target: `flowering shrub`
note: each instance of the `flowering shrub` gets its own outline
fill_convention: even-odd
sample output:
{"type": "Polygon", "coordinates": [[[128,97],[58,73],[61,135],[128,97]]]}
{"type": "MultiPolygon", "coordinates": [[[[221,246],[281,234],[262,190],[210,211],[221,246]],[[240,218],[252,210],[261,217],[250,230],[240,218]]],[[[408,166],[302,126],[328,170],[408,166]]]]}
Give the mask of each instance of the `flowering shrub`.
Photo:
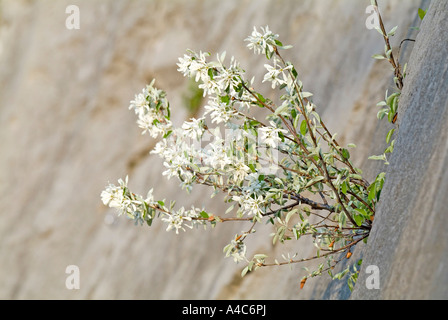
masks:
{"type": "Polygon", "coordinates": [[[307,278],[328,272],[332,278],[341,278],[349,272],[348,268],[336,275],[331,272],[340,260],[350,258],[353,246],[368,238],[385,175],[381,173],[372,185],[364,179],[361,170],[352,164],[349,148],[357,147],[353,144],[341,146],[319,115],[318,108],[312,101],[312,94],[305,91],[297,70],[292,63],[285,61],[279,50],[292,48],[281,44],[279,36],[266,27],[259,30],[254,27],[252,34],[245,39],[248,49],[267,58],[266,73],[262,82],[269,82],[272,88],[281,92],[280,102],[272,101],[254,89],[255,79],[247,80],[244,71],[234,56],[226,63],[225,52],[212,59],[210,53],[189,51],[179,59],[178,71],[197,82],[207,100],[202,117],[190,119],[177,128],[170,120],[170,107],[165,92],[156,88],[153,81],[130,101],[130,108],[137,115],[139,127],[153,138],[162,137],[151,152],[163,158],[164,176],[179,179],[181,187],[189,193],[196,184],[210,186],[212,196],[223,192],[228,208],[225,213],[209,211],[205,208],[192,208],[176,207],[175,203],[154,199],[152,188],[145,197],[131,192],[128,187],[128,177],[106,187],[101,196],[103,203],[134,220],[136,224],[151,224],[158,216],[166,225],[166,230],[178,233],[199,225],[205,227],[227,222],[251,222],[251,227],[236,234],[224,248],[225,256],[246,264],[242,271],[242,276],[261,267],[292,264],[317,259],[323,261],[300,282],[302,288],[307,278]],[[256,229],[257,224],[269,222],[273,225],[272,239],[274,243],[311,237],[316,249],[315,255],[310,257],[286,256],[279,260],[260,253],[248,258],[245,241],[256,229]],[[259,119],[250,115],[254,108],[261,108],[269,113],[265,118],[259,119]]]}

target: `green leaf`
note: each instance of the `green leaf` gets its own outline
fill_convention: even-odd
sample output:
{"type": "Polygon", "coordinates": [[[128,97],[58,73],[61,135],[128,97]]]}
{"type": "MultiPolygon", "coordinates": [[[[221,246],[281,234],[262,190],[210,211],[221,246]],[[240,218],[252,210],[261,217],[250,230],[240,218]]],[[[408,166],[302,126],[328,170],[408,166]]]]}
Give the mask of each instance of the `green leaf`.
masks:
{"type": "Polygon", "coordinates": [[[385,52],[387,58],[389,59],[390,58],[392,53],[392,49],[389,50],[385,52]]]}
{"type": "Polygon", "coordinates": [[[302,135],[306,135],[307,131],[307,124],[306,120],[303,120],[300,126],[300,131],[302,135]]]}
{"type": "Polygon", "coordinates": [[[365,209],[361,208],[356,208],[355,210],[360,213],[363,217],[368,217],[370,216],[365,209]]]}
{"type": "Polygon", "coordinates": [[[372,200],[376,199],[376,182],[372,183],[369,187],[370,191],[369,189],[368,199],[371,201],[374,201],[372,200]]]}
{"type": "MultiPolygon", "coordinates": [[[[229,213],[230,212],[234,209],[235,204],[234,204],[228,208],[225,212],[225,214],[229,213]]],[[[203,217],[206,218],[208,218],[208,214],[207,217],[203,217]]]]}
{"type": "Polygon", "coordinates": [[[392,107],[393,104],[395,99],[401,94],[399,92],[395,92],[397,93],[394,93],[388,97],[386,102],[388,106],[392,107]]]}
{"type": "Polygon", "coordinates": [[[296,78],[298,77],[298,74],[295,68],[293,67],[291,71],[292,71],[293,76],[296,78]]]}
{"type": "Polygon", "coordinates": [[[201,211],[200,214],[201,217],[206,219],[210,217],[209,216],[207,212],[203,211],[201,211]]]}
{"type": "Polygon", "coordinates": [[[386,59],[386,57],[381,54],[376,54],[372,56],[373,59],[382,60],[382,59],[386,59]]]}
{"type": "Polygon", "coordinates": [[[389,144],[391,138],[395,130],[396,129],[391,129],[388,133],[386,137],[386,143],[389,144]]]}
{"type": "Polygon", "coordinates": [[[297,213],[299,209],[295,208],[297,209],[290,210],[287,214],[285,218],[285,222],[288,223],[293,214],[296,214],[297,213]]]}
{"type": "Polygon", "coordinates": [[[247,266],[244,268],[243,269],[241,273],[241,277],[244,277],[247,273],[249,270],[249,266],[247,266]]]}
{"type": "Polygon", "coordinates": [[[302,98],[307,98],[313,96],[313,94],[309,92],[301,92],[300,95],[302,98]]]}
{"type": "Polygon", "coordinates": [[[261,260],[259,259],[264,259],[268,257],[266,254],[255,254],[254,257],[254,259],[261,260]]]}
{"type": "Polygon", "coordinates": [[[324,177],[323,176],[319,176],[317,177],[316,177],[312,179],[306,184],[305,188],[309,187],[310,186],[317,182],[322,181],[320,180],[324,180],[324,177]]]}
{"type": "Polygon", "coordinates": [[[267,101],[266,100],[263,95],[259,94],[261,93],[256,93],[257,96],[259,100],[263,102],[263,103],[267,101]]]}
{"type": "Polygon", "coordinates": [[[282,41],[281,43],[279,40],[275,39],[274,41],[277,46],[282,47],[283,47],[282,41]]]}
{"type": "Polygon", "coordinates": [[[355,179],[361,180],[363,179],[361,175],[357,174],[349,174],[349,177],[355,179]]]}
{"type": "Polygon", "coordinates": [[[282,105],[278,107],[275,111],[275,114],[278,115],[286,111],[287,109],[288,111],[289,105],[287,104],[282,104],[282,105]]]}
{"type": "Polygon", "coordinates": [[[212,68],[209,68],[208,71],[208,76],[209,76],[211,80],[213,80],[214,74],[214,72],[212,68]]]}
{"type": "Polygon", "coordinates": [[[418,12],[418,16],[419,16],[421,20],[423,20],[427,12],[427,10],[422,10],[424,9],[419,8],[418,12]]]}
{"type": "Polygon", "coordinates": [[[291,111],[291,116],[294,120],[296,118],[297,114],[297,112],[295,108],[292,108],[291,111]]]}
{"type": "Polygon", "coordinates": [[[400,99],[399,98],[398,96],[394,101],[394,102],[391,109],[395,115],[396,112],[397,113],[398,108],[400,99]]]}
{"type": "Polygon", "coordinates": [[[314,111],[313,112],[312,110],[311,115],[313,115],[318,123],[322,122],[321,121],[321,119],[318,113],[314,111]]]}
{"type": "Polygon", "coordinates": [[[388,115],[388,120],[391,124],[395,115],[395,113],[393,112],[389,112],[388,115]]]}
{"type": "Polygon", "coordinates": [[[375,156],[371,156],[367,159],[372,160],[384,160],[385,162],[386,158],[384,154],[382,155],[375,156]]]}
{"type": "Polygon", "coordinates": [[[169,130],[169,131],[165,133],[163,137],[164,139],[168,137],[172,134],[172,130],[169,130]]]}
{"type": "Polygon", "coordinates": [[[396,31],[398,27],[399,26],[395,26],[390,32],[389,30],[388,36],[394,36],[396,31]]]}
{"type": "Polygon", "coordinates": [[[267,47],[266,49],[266,56],[267,60],[270,60],[272,57],[274,53],[274,51],[267,50],[269,49],[267,47]]]}
{"type": "Polygon", "coordinates": [[[392,140],[390,146],[384,151],[385,155],[387,153],[392,153],[394,149],[394,146],[395,140],[392,140]]]}
{"type": "MultiPolygon", "coordinates": [[[[300,114],[296,114],[294,117],[293,115],[294,119],[294,124],[293,122],[294,128],[297,128],[298,124],[298,122],[300,119],[300,114]]],[[[294,112],[294,109],[293,110],[294,112]]]]}
{"type": "Polygon", "coordinates": [[[384,108],[382,109],[377,113],[377,117],[379,120],[383,119],[386,114],[387,116],[389,112],[388,108],[384,108]]]}
{"type": "Polygon", "coordinates": [[[230,97],[226,95],[225,96],[221,96],[219,97],[221,102],[227,104],[230,102],[230,97]]]}
{"type": "Polygon", "coordinates": [[[344,148],[340,151],[342,152],[342,157],[343,155],[344,160],[346,160],[350,159],[350,154],[348,150],[344,148]]]}
{"type": "Polygon", "coordinates": [[[256,171],[256,169],[255,164],[251,163],[249,164],[248,165],[248,166],[254,174],[256,171]]]}
{"type": "Polygon", "coordinates": [[[347,267],[346,269],[341,272],[340,272],[333,276],[335,277],[332,279],[337,279],[339,280],[343,278],[349,271],[350,270],[349,268],[351,267],[347,267]]]}
{"type": "Polygon", "coordinates": [[[357,225],[357,226],[361,226],[361,225],[364,220],[365,219],[361,216],[363,215],[358,215],[354,214],[353,217],[354,220],[357,225]]]}
{"type": "Polygon", "coordinates": [[[375,30],[378,31],[382,36],[386,36],[383,32],[381,28],[377,26],[376,25],[375,30]]]}
{"type": "Polygon", "coordinates": [[[346,194],[347,192],[347,183],[345,180],[341,185],[341,190],[343,194],[346,194]]]}

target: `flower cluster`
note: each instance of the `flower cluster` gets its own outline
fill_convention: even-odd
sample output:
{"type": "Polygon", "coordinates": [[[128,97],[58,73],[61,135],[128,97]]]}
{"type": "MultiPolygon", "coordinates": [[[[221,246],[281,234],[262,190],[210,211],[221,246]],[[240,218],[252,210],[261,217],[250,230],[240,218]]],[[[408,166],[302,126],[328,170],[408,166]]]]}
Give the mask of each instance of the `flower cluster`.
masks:
{"type": "Polygon", "coordinates": [[[281,141],[280,135],[278,134],[282,134],[286,135],[288,133],[287,130],[276,128],[274,123],[271,123],[271,126],[264,127],[259,129],[261,133],[261,140],[268,146],[272,148],[276,148],[279,144],[281,141]]]}
{"type": "Polygon", "coordinates": [[[168,209],[165,205],[164,201],[154,201],[153,188],[149,191],[145,199],[142,197],[129,191],[128,184],[128,176],[123,182],[122,178],[118,180],[118,186],[110,183],[101,194],[102,202],[106,205],[117,210],[119,215],[123,214],[135,221],[136,224],[142,224],[145,222],[150,226],[157,210],[162,216],[162,220],[168,224],[167,231],[174,230],[178,234],[180,229],[185,231],[185,227],[191,228],[196,224],[203,224],[199,217],[202,210],[194,207],[188,210],[183,207],[176,211],[173,210],[173,204],[168,209]]]}
{"type": "Polygon", "coordinates": [[[162,136],[167,134],[171,130],[172,126],[170,119],[170,113],[169,104],[165,92],[154,87],[155,79],[143,89],[141,93],[135,95],[135,99],[130,102],[129,108],[134,110],[138,117],[137,124],[143,129],[143,133],[149,133],[153,138],[157,138],[161,134],[162,136]]]}
{"type": "MultiPolygon", "coordinates": [[[[151,152],[161,157],[164,168],[162,174],[168,179],[177,178],[182,188],[190,192],[195,184],[209,186],[213,190],[212,197],[221,191],[229,207],[225,213],[233,212],[234,216],[229,218],[209,214],[202,209],[193,207],[174,209],[174,201],[167,207],[164,200],[155,201],[151,190],[145,198],[128,191],[128,177],[117,186],[110,184],[101,194],[102,202],[139,223],[146,222],[149,226],[157,215],[167,225],[166,230],[178,232],[198,226],[227,221],[252,221],[252,227],[231,241],[224,249],[225,255],[233,257],[235,262],[246,261],[248,265],[243,273],[265,265],[266,254],[256,254],[252,260],[247,259],[245,239],[248,234],[255,232],[254,226],[264,219],[275,225],[273,243],[298,238],[306,234],[312,234],[316,247],[331,251],[338,245],[341,251],[367,237],[371,215],[376,201],[376,185],[368,187],[360,175],[360,171],[352,166],[348,150],[340,146],[321,120],[310,98],[313,94],[302,91],[302,85],[292,64],[283,60],[278,50],[291,48],[282,44],[267,25],[259,31],[255,28],[250,36],[246,39],[248,48],[258,54],[264,54],[271,64],[265,64],[266,72],[262,82],[270,82],[273,89],[283,90],[278,106],[272,101],[253,89],[254,79],[246,80],[244,71],[233,56],[226,65],[226,53],[218,54],[215,60],[210,61],[211,53],[188,50],[177,64],[179,73],[195,80],[207,99],[203,114],[198,117],[189,119],[177,127],[171,122],[169,104],[164,91],[156,88],[153,81],[130,101],[130,107],[138,117],[137,124],[154,138],[162,137],[151,152]],[[312,213],[311,209],[328,211],[326,215],[316,214],[320,221],[313,226],[306,217],[312,213]],[[249,115],[254,108],[259,108],[268,113],[262,122],[249,115]],[[305,198],[302,194],[316,194],[322,199],[321,203],[305,198]],[[288,224],[292,215],[296,215],[296,224],[288,224]],[[353,233],[347,225],[355,226],[353,233]]],[[[329,267],[334,266],[335,261],[330,258],[329,267]]],[[[285,263],[291,263],[291,258],[285,263]]]]}
{"type": "MultiPolygon", "coordinates": [[[[188,119],[179,127],[174,127],[170,119],[169,103],[165,92],[154,86],[154,80],[130,101],[130,107],[138,117],[137,123],[144,133],[148,133],[154,138],[164,136],[150,153],[157,154],[162,158],[165,169],[162,174],[168,178],[177,177],[181,182],[181,187],[191,191],[194,183],[206,184],[222,190],[229,190],[230,200],[239,203],[238,215],[255,218],[259,222],[270,203],[261,196],[259,176],[263,169],[261,165],[263,156],[258,145],[276,149],[283,143],[281,136],[288,133],[272,121],[266,126],[246,116],[246,112],[253,106],[260,106],[260,95],[246,89],[253,86],[254,80],[248,81],[244,80],[244,71],[234,57],[231,57],[229,63],[225,64],[226,53],[218,54],[216,61],[208,61],[210,53],[187,50],[186,54],[180,58],[177,64],[180,73],[195,80],[208,98],[202,117],[188,119]],[[211,128],[206,124],[209,117],[212,124],[225,124],[227,136],[223,137],[219,127],[211,128]]],[[[165,207],[163,202],[154,200],[151,190],[145,198],[130,192],[127,186],[128,178],[124,181],[120,179],[118,186],[110,185],[100,194],[104,204],[117,209],[120,215],[124,214],[140,223],[144,221],[151,223],[156,211],[162,212],[162,219],[167,225],[167,230],[173,230],[177,233],[203,221],[200,217],[201,210],[193,208],[189,210],[182,208],[176,211],[165,207]]],[[[251,36],[246,39],[249,43],[248,47],[258,53],[265,52],[273,52],[275,46],[279,45],[278,36],[265,27],[260,34],[255,28],[251,36]]],[[[280,67],[274,58],[274,67],[266,65],[268,72],[262,81],[271,81],[273,88],[287,82],[286,71],[292,67],[280,67]]],[[[245,252],[245,245],[239,244],[232,254],[239,261],[245,252]]],[[[273,159],[271,150],[268,158],[273,159]]]]}
{"type": "Polygon", "coordinates": [[[233,196],[231,200],[238,201],[240,209],[237,211],[242,215],[254,216],[257,221],[260,221],[265,210],[266,203],[264,200],[262,195],[257,195],[247,192],[239,196],[233,196]]]}
{"type": "Polygon", "coordinates": [[[181,230],[186,231],[185,227],[192,228],[197,220],[193,219],[199,218],[201,210],[193,207],[189,210],[185,210],[182,206],[178,211],[171,214],[167,214],[161,219],[168,224],[166,231],[175,230],[176,234],[181,230]]]}
{"type": "Polygon", "coordinates": [[[152,217],[149,213],[149,205],[153,204],[154,199],[152,193],[152,188],[148,193],[146,199],[144,199],[140,196],[130,192],[128,186],[128,175],[125,180],[119,179],[118,182],[118,186],[111,184],[101,193],[102,202],[112,208],[118,209],[119,215],[123,214],[134,220],[137,223],[141,223],[152,220],[152,217]]]}
{"type": "Polygon", "coordinates": [[[252,34],[248,38],[244,39],[250,43],[247,46],[249,49],[254,50],[254,53],[261,54],[266,54],[267,56],[274,51],[274,47],[278,45],[277,40],[279,36],[271,31],[267,25],[266,27],[261,27],[262,34],[254,27],[252,34]]]}
{"type": "Polygon", "coordinates": [[[285,84],[290,88],[293,81],[290,75],[285,73],[287,70],[291,70],[292,69],[292,65],[290,65],[283,67],[279,65],[279,63],[278,59],[274,58],[274,66],[267,64],[264,65],[268,72],[266,73],[262,82],[269,81],[272,83],[272,89],[275,89],[277,85],[278,86],[285,84]],[[281,74],[281,79],[280,77],[281,74]]]}
{"type": "Polygon", "coordinates": [[[246,245],[243,241],[239,239],[237,240],[233,239],[229,244],[225,246],[223,250],[225,254],[226,258],[230,256],[235,260],[233,261],[237,263],[241,261],[249,261],[246,257],[246,253],[247,249],[246,245]]]}

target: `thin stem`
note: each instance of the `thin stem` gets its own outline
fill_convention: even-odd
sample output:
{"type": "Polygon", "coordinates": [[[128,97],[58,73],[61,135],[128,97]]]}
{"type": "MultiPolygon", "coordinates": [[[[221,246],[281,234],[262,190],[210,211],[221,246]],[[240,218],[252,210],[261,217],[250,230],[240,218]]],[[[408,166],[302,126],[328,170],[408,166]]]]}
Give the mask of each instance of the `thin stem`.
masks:
{"type": "MultiPolygon", "coordinates": [[[[311,153],[306,148],[301,141],[299,136],[298,136],[296,131],[291,128],[286,120],[283,116],[279,115],[280,118],[289,131],[294,137],[295,138],[294,142],[298,144],[302,149],[307,156],[311,153]]],[[[270,106],[257,97],[245,84],[243,80],[241,83],[244,89],[248,91],[257,101],[273,113],[275,113],[275,110],[270,106]]],[[[323,173],[322,170],[315,160],[311,157],[309,158],[315,165],[317,169],[323,173]]]]}
{"type": "MultiPolygon", "coordinates": [[[[335,195],[339,204],[341,205],[342,209],[352,224],[356,227],[356,224],[350,213],[348,211],[340,197],[338,191],[332,182],[326,166],[326,163],[323,158],[321,150],[320,149],[318,155],[322,165],[323,173],[335,195]]],[[[294,84],[297,94],[303,116],[304,116],[307,127],[315,148],[319,147],[318,146],[316,138],[312,130],[310,122],[306,113],[304,102],[300,94],[301,90],[297,83],[296,78],[290,69],[288,69],[288,73],[289,72],[294,84]]],[[[286,66],[286,63],[282,57],[279,53],[277,47],[274,47],[274,51],[284,65],[286,66]]],[[[317,167],[320,168],[320,166],[317,167]]]]}
{"type": "Polygon", "coordinates": [[[267,212],[262,214],[262,216],[266,216],[273,215],[281,211],[285,210],[290,209],[300,204],[302,202],[298,201],[294,203],[283,207],[274,211],[267,212]]]}
{"type": "Polygon", "coordinates": [[[273,266],[288,265],[290,264],[304,262],[313,260],[328,256],[340,252],[344,251],[350,248],[367,237],[369,235],[367,234],[356,240],[355,240],[349,244],[340,248],[333,250],[330,252],[323,254],[297,260],[290,260],[285,262],[275,263],[260,263],[259,265],[260,267],[273,266]]]}
{"type": "Polygon", "coordinates": [[[346,191],[353,196],[359,201],[365,205],[373,214],[375,214],[375,210],[365,201],[355,193],[350,190],[346,191]]]}
{"type": "Polygon", "coordinates": [[[302,196],[299,194],[293,194],[295,195],[290,195],[292,199],[297,200],[302,203],[307,205],[313,209],[316,210],[325,210],[331,212],[329,213],[333,213],[335,212],[335,208],[334,207],[327,204],[324,204],[318,203],[302,196]]]}
{"type": "Polygon", "coordinates": [[[399,62],[395,60],[390,43],[389,37],[385,29],[382,17],[380,13],[378,5],[377,0],[374,0],[375,7],[375,11],[377,12],[378,17],[380,26],[379,26],[383,36],[386,46],[388,52],[390,52],[390,56],[389,56],[388,60],[394,69],[395,75],[397,78],[397,86],[399,90],[402,90],[403,86],[403,77],[401,73],[399,62]]]}

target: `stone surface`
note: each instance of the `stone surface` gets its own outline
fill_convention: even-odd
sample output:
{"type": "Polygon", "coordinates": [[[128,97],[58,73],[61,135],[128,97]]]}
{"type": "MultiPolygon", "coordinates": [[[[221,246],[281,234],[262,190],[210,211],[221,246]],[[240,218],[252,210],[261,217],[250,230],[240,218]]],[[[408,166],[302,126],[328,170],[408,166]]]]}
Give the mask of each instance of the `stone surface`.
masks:
{"type": "Polygon", "coordinates": [[[448,39],[448,1],[432,1],[430,8],[424,20],[408,65],[409,74],[406,78],[399,109],[400,118],[398,139],[387,172],[387,180],[384,186],[378,211],[363,261],[363,266],[376,265],[379,269],[380,290],[367,289],[365,285],[371,275],[363,272],[352,296],[353,299],[448,299],[448,264],[446,223],[448,223],[447,207],[448,179],[447,167],[448,163],[448,39]]]}
{"type": "MultiPolygon", "coordinates": [[[[1,0],[0,5],[0,242],[0,299],[310,299],[347,298],[347,291],[325,277],[312,279],[302,291],[297,289],[304,272],[299,266],[260,270],[242,279],[239,275],[242,267],[223,257],[222,248],[242,227],[235,225],[223,225],[212,231],[195,230],[182,234],[166,233],[162,224],[155,223],[152,228],[136,227],[127,219],[115,219],[112,211],[103,206],[99,196],[105,185],[129,174],[131,189],[143,194],[153,186],[159,198],[176,199],[178,203],[204,205],[211,211],[219,212],[224,208],[220,199],[204,197],[201,189],[189,196],[180,192],[175,181],[166,181],[161,175],[162,165],[158,158],[146,155],[155,143],[149,137],[141,135],[134,114],[128,110],[129,100],[155,77],[157,87],[167,90],[177,124],[189,115],[182,105],[182,95],[186,93],[187,81],[176,70],[176,61],[188,49],[234,54],[245,69],[262,81],[264,58],[252,55],[243,42],[254,26],[268,25],[287,43],[295,46],[286,55],[298,68],[307,91],[315,92],[315,100],[330,130],[337,132],[341,143],[355,143],[359,148],[351,154],[371,179],[382,169],[378,163],[365,160],[368,156],[382,151],[387,126],[376,120],[377,104],[390,84],[390,72],[388,64],[370,59],[372,55],[381,52],[384,46],[378,33],[365,27],[367,1],[340,0],[276,1],[77,1],[81,16],[79,31],[65,28],[67,16],[65,9],[72,1],[53,1],[1,0]],[[73,264],[79,266],[81,274],[80,290],[69,290],[65,287],[66,267],[73,264]]],[[[418,21],[416,13],[421,0],[380,1],[388,29],[400,25],[395,42],[415,34],[409,28],[418,21]]],[[[272,246],[268,230],[261,232],[249,244],[251,252],[266,251],[270,255],[306,250],[292,247],[272,246]]],[[[442,170],[441,154],[433,152],[433,171],[442,170]]],[[[441,144],[430,144],[430,150],[441,144]]],[[[420,165],[428,164],[420,158],[420,165]]],[[[404,117],[413,117],[410,111],[404,117]]]]}

